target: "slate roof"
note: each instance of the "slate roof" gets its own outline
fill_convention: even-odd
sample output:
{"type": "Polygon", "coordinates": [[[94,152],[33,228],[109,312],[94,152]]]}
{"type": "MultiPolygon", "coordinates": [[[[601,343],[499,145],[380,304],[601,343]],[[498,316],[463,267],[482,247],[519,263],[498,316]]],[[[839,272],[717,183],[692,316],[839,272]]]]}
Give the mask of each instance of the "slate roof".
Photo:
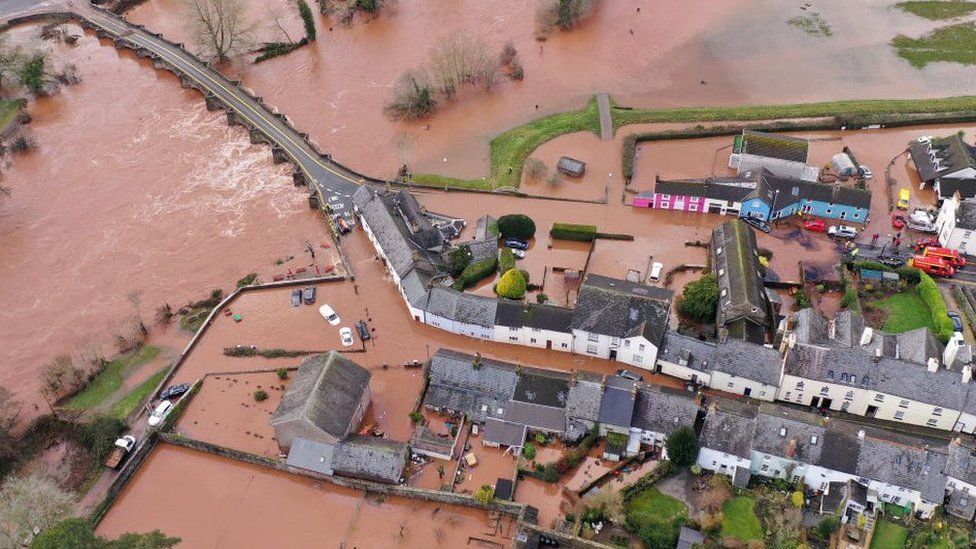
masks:
{"type": "Polygon", "coordinates": [[[716,345],[712,343],[701,341],[696,338],[680,334],[670,330],[665,332],[661,349],[658,354],[658,361],[665,361],[687,367],[700,372],[710,372],[716,355],[716,345]]]}
{"type": "Polygon", "coordinates": [[[573,329],[615,337],[626,338],[641,335],[653,344],[659,346],[667,323],[673,292],[660,288],[602,276],[590,273],[586,275],[580,288],[572,322],[573,329]]]}
{"type": "Polygon", "coordinates": [[[483,434],[484,441],[506,446],[521,447],[525,440],[527,432],[527,428],[525,424],[507,421],[495,418],[489,418],[485,423],[483,434]]]}
{"type": "Polygon", "coordinates": [[[861,449],[857,469],[857,474],[877,481],[919,491],[922,498],[930,502],[942,504],[946,483],[945,471],[947,460],[947,454],[944,448],[926,448],[908,445],[892,439],[892,433],[869,433],[861,442],[861,449]]]}
{"type": "MultiPolygon", "coordinates": [[[[944,137],[939,137],[932,139],[930,144],[913,141],[909,147],[911,157],[922,180],[928,182],[951,175],[966,168],[976,168],[976,148],[965,143],[963,137],[957,134],[944,137]],[[933,161],[930,152],[935,152],[937,161],[933,161]]],[[[951,196],[951,192],[942,196],[951,196]]]]}
{"type": "Polygon", "coordinates": [[[702,533],[697,530],[695,530],[682,526],[680,530],[679,537],[676,549],[692,549],[700,544],[703,544],[705,539],[702,533]]]}
{"type": "Polygon", "coordinates": [[[602,394],[601,383],[601,376],[588,372],[577,372],[575,383],[570,384],[566,407],[566,414],[568,419],[580,419],[594,422],[598,420],[602,394]]]}
{"type": "Polygon", "coordinates": [[[960,373],[942,369],[930,373],[924,365],[886,357],[877,359],[860,348],[831,348],[797,343],[787,354],[784,370],[788,375],[846,386],[863,388],[947,408],[960,409],[966,400],[968,385],[962,383],[960,373]]]}
{"type": "Polygon", "coordinates": [[[712,371],[717,371],[759,382],[766,385],[779,386],[782,368],[782,359],[779,352],[775,349],[730,338],[724,343],[716,347],[714,359],[711,366],[712,371]]]}
{"type": "Polygon", "coordinates": [[[718,399],[711,404],[700,434],[700,443],[702,447],[729,454],[745,459],[750,459],[752,442],[757,426],[758,407],[744,401],[735,401],[727,399],[718,399]]]}
{"type": "Polygon", "coordinates": [[[605,386],[600,403],[598,419],[599,423],[622,427],[630,427],[632,422],[636,404],[636,396],[637,382],[617,376],[606,376],[605,386]]]}
{"type": "Polygon", "coordinates": [[[523,368],[518,378],[512,400],[519,401],[550,407],[565,408],[567,401],[571,376],[563,372],[551,371],[529,368],[523,368]]]}
{"type": "Polygon", "coordinates": [[[490,327],[494,326],[498,301],[496,299],[458,291],[445,286],[434,286],[429,292],[426,312],[450,320],[485,327],[490,327]]]}
{"type": "Polygon", "coordinates": [[[498,478],[495,484],[494,495],[496,499],[507,501],[512,499],[514,491],[514,484],[511,479],[503,478],[498,478]]]}
{"type": "Polygon", "coordinates": [[[761,405],[752,450],[763,453],[786,458],[805,463],[819,464],[825,441],[824,435],[827,429],[818,415],[781,406],[773,406],[761,405]]]}
{"type": "Polygon", "coordinates": [[[856,433],[852,433],[828,428],[823,437],[823,447],[820,452],[820,461],[816,464],[829,469],[851,474],[855,474],[861,450],[856,433]]]}
{"type": "Polygon", "coordinates": [[[947,511],[951,514],[969,521],[973,519],[974,513],[976,513],[976,495],[966,493],[959,490],[956,490],[949,494],[946,506],[947,511]]]}
{"type": "Polygon", "coordinates": [[[570,309],[551,305],[530,303],[499,298],[496,311],[495,325],[517,328],[527,327],[564,333],[571,333],[571,327],[574,311],[570,309]]]}
{"type": "Polygon", "coordinates": [[[344,357],[337,350],[305,359],[299,367],[271,419],[271,425],[277,425],[295,420],[303,420],[315,427],[337,438],[341,439],[359,426],[351,424],[364,391],[368,389],[371,373],[354,362],[344,357]]]}
{"type": "Polygon", "coordinates": [[[333,472],[333,461],[336,448],[335,444],[311,441],[297,436],[293,441],[286,461],[287,465],[332,476],[333,472]]]}
{"type": "Polygon", "coordinates": [[[397,483],[401,478],[409,453],[409,449],[406,443],[371,436],[353,435],[338,444],[333,461],[334,474],[350,477],[389,483],[397,483]]]}
{"type": "Polygon", "coordinates": [[[727,325],[737,320],[745,319],[765,328],[769,322],[769,308],[764,290],[754,231],[739,219],[724,222],[713,229],[710,249],[712,270],[716,277],[720,292],[717,321],[719,325],[727,325]]]}
{"type": "Polygon", "coordinates": [[[947,466],[947,474],[954,478],[971,484],[976,485],[976,449],[970,445],[960,443],[958,439],[949,445],[949,450],[947,466]]]}
{"type": "Polygon", "coordinates": [[[711,199],[737,202],[741,202],[752,196],[756,190],[757,184],[755,180],[736,177],[712,177],[701,179],[667,180],[656,179],[654,193],[676,196],[684,196],[705,197],[711,199]]]}
{"type": "Polygon", "coordinates": [[[838,204],[863,209],[870,209],[872,192],[838,184],[827,184],[777,176],[765,168],[756,173],[751,173],[750,177],[759,178],[761,182],[760,186],[764,186],[772,193],[767,195],[765,201],[772,206],[772,201],[775,200],[775,207],[777,211],[807,200],[817,202],[838,204]]]}
{"type": "Polygon", "coordinates": [[[477,240],[485,240],[492,237],[496,238],[489,230],[490,225],[498,222],[495,218],[489,215],[486,215],[479,218],[476,223],[475,238],[477,240]]]}
{"type": "Polygon", "coordinates": [[[963,230],[976,230],[976,200],[972,199],[961,200],[956,211],[956,227],[963,230]]]}
{"type": "Polygon", "coordinates": [[[739,153],[770,158],[775,158],[794,162],[807,163],[809,144],[807,140],[790,136],[749,130],[744,130],[742,134],[742,143],[739,153]]]}
{"type": "Polygon", "coordinates": [[[637,401],[631,426],[644,430],[667,435],[681,426],[693,426],[700,410],[693,397],[685,392],[652,385],[642,385],[637,394],[637,401]]]}
{"type": "Polygon", "coordinates": [[[469,414],[473,421],[482,422],[500,407],[503,409],[514,393],[517,377],[514,365],[482,357],[479,369],[474,367],[475,356],[441,348],[434,354],[429,371],[430,381],[424,401],[425,406],[451,409],[469,414]],[[488,410],[482,410],[482,406],[487,406],[488,410]]]}
{"type": "Polygon", "coordinates": [[[485,239],[469,241],[465,243],[470,249],[472,254],[471,259],[471,263],[475,263],[497,257],[498,253],[498,237],[491,236],[485,239]]]}
{"type": "Polygon", "coordinates": [[[565,409],[513,400],[507,403],[503,416],[505,421],[527,426],[533,429],[557,433],[562,433],[566,428],[566,418],[565,409]]]}
{"type": "Polygon", "coordinates": [[[416,202],[411,195],[407,194],[412,200],[408,200],[401,194],[374,190],[366,186],[361,186],[353,196],[353,201],[363,220],[373,234],[390,263],[390,267],[402,279],[419,262],[424,262],[438,269],[446,264],[440,254],[445,244],[439,231],[435,228],[422,216],[423,222],[414,226],[419,232],[412,232],[410,224],[417,212],[403,213],[404,209],[411,209],[416,202]]]}

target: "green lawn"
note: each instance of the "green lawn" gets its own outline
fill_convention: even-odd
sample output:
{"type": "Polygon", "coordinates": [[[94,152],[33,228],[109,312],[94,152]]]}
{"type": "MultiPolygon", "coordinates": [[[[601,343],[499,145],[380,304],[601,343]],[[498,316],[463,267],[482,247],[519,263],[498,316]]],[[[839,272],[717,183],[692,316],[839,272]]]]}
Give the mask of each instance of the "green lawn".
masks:
{"type": "MultiPolygon", "coordinates": [[[[938,99],[878,100],[847,100],[816,103],[722,107],[697,107],[666,109],[634,109],[612,105],[612,119],[615,130],[630,124],[653,123],[682,123],[728,121],[751,121],[838,116],[876,116],[906,114],[951,113],[976,110],[976,96],[960,96],[938,99]]],[[[547,116],[509,130],[493,139],[490,144],[490,167],[488,177],[475,179],[460,179],[434,174],[414,174],[413,181],[420,184],[489,190],[504,187],[518,187],[524,162],[535,149],[544,143],[561,135],[583,131],[599,133],[599,117],[595,99],[591,99],[582,109],[547,116]]]]}
{"type": "Polygon", "coordinates": [[[723,518],[721,528],[721,536],[734,538],[744,543],[754,540],[763,540],[763,531],[759,520],[755,513],[755,500],[747,496],[738,496],[726,502],[723,506],[723,518]]]}
{"type": "Polygon", "coordinates": [[[169,368],[168,366],[161,369],[148,379],[128,393],[113,405],[112,410],[112,415],[121,419],[125,419],[132,411],[142,403],[162,380],[169,368]]]}
{"type": "Polygon", "coordinates": [[[649,488],[636,495],[627,502],[626,511],[628,522],[641,526],[652,524],[664,526],[670,526],[676,518],[687,518],[687,509],[683,502],[664,494],[655,488],[649,488]]]}
{"type": "Polygon", "coordinates": [[[159,355],[160,349],[152,346],[143,346],[135,352],[121,356],[112,361],[89,383],[87,387],[68,401],[65,407],[69,409],[78,410],[91,409],[99,406],[115,393],[122,386],[125,375],[128,371],[138,367],[154,359],[159,355]]]}
{"type": "Polygon", "coordinates": [[[876,525],[871,544],[871,549],[895,549],[905,547],[908,535],[908,530],[904,527],[881,519],[876,525]]]}
{"type": "Polygon", "coordinates": [[[976,10],[976,2],[963,1],[957,0],[913,0],[897,3],[896,7],[905,11],[924,18],[932,20],[936,20],[949,19],[964,16],[976,10]]]}
{"type": "Polygon", "coordinates": [[[890,333],[899,333],[923,327],[929,327],[934,331],[936,330],[928,307],[913,287],[892,295],[885,299],[868,303],[869,305],[883,309],[889,313],[881,329],[890,333]]]}
{"type": "Polygon", "coordinates": [[[892,41],[892,45],[896,48],[898,55],[909,61],[914,67],[921,68],[927,64],[941,61],[958,63],[966,65],[976,64],[976,26],[972,23],[961,23],[939,28],[920,38],[913,38],[902,35],[896,36],[892,41]]]}
{"type": "Polygon", "coordinates": [[[25,103],[21,100],[0,99],[0,131],[4,130],[16,117],[25,103]]]}

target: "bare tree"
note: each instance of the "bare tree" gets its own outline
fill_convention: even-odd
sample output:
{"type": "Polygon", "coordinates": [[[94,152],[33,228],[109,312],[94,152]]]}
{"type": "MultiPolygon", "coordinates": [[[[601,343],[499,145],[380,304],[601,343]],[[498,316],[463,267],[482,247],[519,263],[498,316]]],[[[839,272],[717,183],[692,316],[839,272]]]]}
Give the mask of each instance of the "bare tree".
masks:
{"type": "Polygon", "coordinates": [[[479,84],[484,86],[486,90],[490,90],[494,82],[497,71],[496,63],[488,54],[485,44],[481,40],[472,39],[469,35],[456,32],[435,47],[430,56],[430,68],[441,92],[450,97],[457,93],[459,87],[466,84],[479,84]]]}
{"type": "Polygon", "coordinates": [[[394,95],[392,100],[386,107],[387,115],[394,119],[415,119],[424,118],[432,114],[437,107],[437,103],[426,72],[422,69],[404,72],[398,80],[394,87],[394,95]]]}
{"type": "Polygon", "coordinates": [[[280,36],[284,38],[284,40],[290,43],[294,41],[282,25],[281,20],[285,17],[283,9],[279,7],[268,9],[267,16],[271,21],[271,26],[276,29],[280,36]]]}
{"type": "Polygon", "coordinates": [[[622,524],[625,518],[625,514],[623,492],[615,491],[609,483],[599,491],[584,500],[588,508],[595,509],[612,522],[622,524]]]}
{"type": "Polygon", "coordinates": [[[251,40],[252,26],[246,20],[244,3],[240,0],[186,0],[184,15],[189,30],[196,44],[204,50],[205,55],[218,62],[226,61],[233,55],[245,51],[251,40]]]}
{"type": "Polygon", "coordinates": [[[31,538],[34,532],[42,530],[68,517],[75,508],[76,500],[73,495],[59,488],[55,481],[37,473],[26,476],[12,476],[7,478],[0,487],[0,544],[4,547],[19,547],[31,538]]]}

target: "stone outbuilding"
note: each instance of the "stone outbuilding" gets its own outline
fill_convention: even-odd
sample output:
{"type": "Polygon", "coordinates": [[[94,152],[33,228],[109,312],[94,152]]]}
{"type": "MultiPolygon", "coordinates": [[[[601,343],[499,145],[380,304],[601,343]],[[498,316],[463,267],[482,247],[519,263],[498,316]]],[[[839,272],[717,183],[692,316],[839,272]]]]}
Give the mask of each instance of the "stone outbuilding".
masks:
{"type": "Polygon", "coordinates": [[[370,372],[335,351],[307,358],[300,366],[271,419],[279,446],[283,452],[289,452],[294,439],[299,438],[322,443],[338,443],[357,430],[370,404],[370,372]]]}

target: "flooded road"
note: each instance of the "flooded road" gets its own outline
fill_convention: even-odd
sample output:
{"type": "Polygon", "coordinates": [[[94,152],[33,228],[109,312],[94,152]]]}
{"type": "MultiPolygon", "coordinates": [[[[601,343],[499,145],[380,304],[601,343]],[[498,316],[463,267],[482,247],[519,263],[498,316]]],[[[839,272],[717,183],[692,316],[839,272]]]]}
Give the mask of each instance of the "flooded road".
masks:
{"type": "Polygon", "coordinates": [[[161,530],[168,535],[182,537],[181,547],[191,548],[280,547],[459,547],[467,545],[472,536],[501,546],[510,544],[514,529],[510,519],[491,520],[483,510],[395,497],[364,497],[361,492],[161,443],[142,466],[99,526],[97,532],[112,539],[124,532],[161,530]]]}
{"type": "MultiPolygon", "coordinates": [[[[54,63],[75,63],[85,81],[32,104],[30,132],[39,149],[15,160],[3,179],[12,194],[0,203],[0,300],[5,304],[0,314],[0,364],[18,366],[0,369],[0,383],[27,404],[22,413],[28,418],[38,413],[38,370],[57,353],[75,353],[90,341],[101,345],[110,357],[112,337],[129,326],[135,315],[151,325],[157,307],[167,302],[176,307],[220,287],[229,292],[236,280],[254,270],[264,281],[291,265],[307,263],[304,246],[327,238],[317,214],[308,209],[304,191],[292,187],[289,166],[273,166],[268,148],[250,144],[243,129],[227,127],[222,113],[208,113],[198,93],[180,89],[178,79],[85,34],[76,47],[52,45],[54,63]],[[291,256],[297,258],[279,267],[275,260],[291,256]]],[[[190,334],[172,330],[151,334],[151,340],[166,347],[181,347],[190,334]]],[[[21,27],[16,32],[37,33],[39,27],[21,27]]]]}

